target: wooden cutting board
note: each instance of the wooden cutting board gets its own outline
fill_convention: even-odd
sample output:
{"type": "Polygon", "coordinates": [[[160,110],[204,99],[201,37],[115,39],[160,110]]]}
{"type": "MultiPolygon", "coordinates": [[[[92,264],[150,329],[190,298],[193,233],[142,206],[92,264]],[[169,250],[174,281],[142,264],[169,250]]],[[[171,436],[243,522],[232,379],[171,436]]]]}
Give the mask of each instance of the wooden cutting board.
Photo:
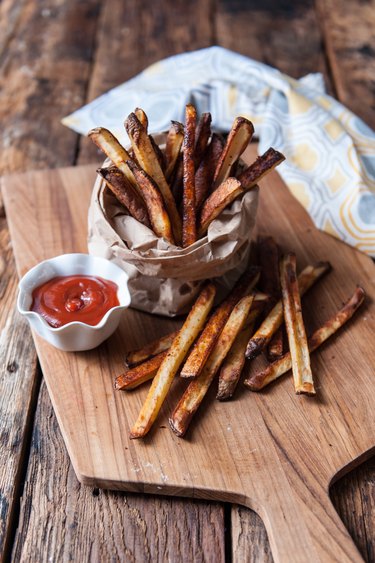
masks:
{"type": "MultiPolygon", "coordinates": [[[[328,495],[329,483],[372,454],[375,443],[375,345],[374,266],[370,259],[331,237],[316,230],[306,212],[290,194],[277,174],[273,172],[261,185],[258,232],[273,234],[284,250],[295,250],[300,268],[316,260],[330,260],[334,270],[304,297],[304,313],[308,327],[312,329],[328,318],[352,293],[357,283],[362,285],[368,293],[366,304],[342,331],[312,356],[312,366],[318,389],[317,398],[295,396],[290,374],[261,393],[252,393],[241,386],[234,400],[226,403],[216,402],[214,387],[206,399],[185,439],[178,438],[169,430],[167,418],[187,382],[177,379],[153,431],[142,441],[130,441],[127,435],[147,394],[147,385],[130,393],[114,391],[113,378],[122,372],[125,351],[145,343],[176,327],[178,322],[130,310],[126,311],[116,334],[96,350],[84,353],[62,353],[33,335],[47,385],[68,451],[78,478],[84,484],[113,489],[221,500],[243,504],[255,510],[264,520],[276,561],[360,561],[361,557],[331,503],[328,495]]],[[[40,261],[62,253],[86,251],[87,210],[95,173],[95,165],[27,173],[4,178],[2,182],[7,213],[19,275],[40,261]]],[[[252,146],[246,155],[251,161],[256,154],[252,146]]]]}

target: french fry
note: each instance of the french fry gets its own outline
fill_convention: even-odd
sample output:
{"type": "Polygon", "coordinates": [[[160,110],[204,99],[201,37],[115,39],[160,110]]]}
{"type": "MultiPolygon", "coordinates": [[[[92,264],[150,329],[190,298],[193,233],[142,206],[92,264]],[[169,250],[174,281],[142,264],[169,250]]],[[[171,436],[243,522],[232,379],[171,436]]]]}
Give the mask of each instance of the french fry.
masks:
{"type": "Polygon", "coordinates": [[[138,163],[143,169],[152,179],[156,184],[160,191],[171,222],[175,241],[177,245],[181,243],[182,227],[181,220],[172,194],[156,155],[150,139],[142,125],[134,113],[131,113],[125,121],[126,130],[130,139],[133,150],[138,163]]]}
{"type": "Polygon", "coordinates": [[[138,365],[126,371],[115,379],[115,389],[120,390],[130,390],[153,378],[156,374],[161,364],[168,352],[166,350],[138,365]]]}
{"type": "Polygon", "coordinates": [[[209,144],[195,175],[195,182],[196,204],[197,209],[200,209],[207,196],[210,192],[210,187],[211,189],[214,174],[216,167],[224,146],[222,138],[218,135],[214,133],[209,144]]]}
{"type": "MultiPolygon", "coordinates": [[[[337,332],[354,314],[362,304],[365,298],[365,291],[359,286],[352,296],[344,306],[318,329],[312,335],[308,340],[308,345],[310,353],[314,352],[321,345],[331,336],[337,332]]],[[[281,358],[269,365],[266,369],[254,374],[249,378],[244,381],[245,385],[253,391],[258,391],[262,389],[270,383],[274,381],[290,370],[292,366],[292,361],[290,351],[281,358]]]]}
{"type": "Polygon", "coordinates": [[[282,294],[283,308],[285,322],[292,362],[292,367],[295,391],[298,394],[316,395],[310,363],[310,358],[305,328],[303,320],[296,268],[296,256],[293,252],[282,257],[280,264],[280,278],[282,294]]]}
{"type": "Polygon", "coordinates": [[[130,183],[135,187],[137,187],[134,177],[129,167],[126,163],[127,161],[132,160],[129,154],[110,131],[102,127],[98,127],[93,129],[88,133],[88,137],[96,144],[125,176],[130,183]]]}
{"type": "MultiPolygon", "coordinates": [[[[256,332],[249,341],[246,351],[246,357],[250,359],[256,357],[268,344],[273,335],[281,325],[283,321],[283,309],[282,302],[280,299],[276,304],[266,318],[262,323],[256,332]]],[[[301,296],[317,281],[332,268],[328,262],[320,262],[313,266],[309,265],[298,275],[298,283],[301,296]]]]}
{"type": "Polygon", "coordinates": [[[182,146],[184,135],[184,126],[180,123],[176,121],[172,121],[167,137],[165,154],[166,160],[166,169],[165,176],[167,181],[170,182],[173,176],[180,151],[182,146]]]}
{"type": "Polygon", "coordinates": [[[258,157],[254,163],[252,164],[241,173],[238,178],[245,190],[251,189],[267,174],[277,166],[282,163],[285,159],[284,155],[272,148],[269,148],[263,155],[258,157]]]}
{"type": "Polygon", "coordinates": [[[243,274],[230,294],[221,304],[211,316],[207,322],[205,327],[194,346],[185,363],[179,376],[189,378],[199,376],[207,359],[216,343],[223,328],[228,319],[231,312],[238,301],[245,295],[251,291],[258,281],[259,277],[259,271],[253,268],[243,274]]]}
{"type": "Polygon", "coordinates": [[[175,338],[169,350],[152,382],[148,395],[137,420],[132,429],[130,435],[131,439],[144,437],[149,431],[159,412],[172,383],[174,377],[187,354],[190,347],[201,330],[212,307],[216,291],[214,284],[208,284],[203,288],[187,318],[178,334],[175,338]]]}
{"type": "Polygon", "coordinates": [[[175,242],[173,237],[170,219],[166,210],[162,196],[157,186],[150,176],[145,171],[140,168],[132,161],[127,161],[127,164],[131,170],[137,182],[137,184],[145,202],[152,227],[155,233],[159,237],[163,237],[172,244],[175,242]]]}
{"type": "Polygon", "coordinates": [[[139,108],[134,109],[134,113],[142,125],[146,132],[148,132],[148,118],[146,114],[143,109],[139,108]]]}
{"type": "Polygon", "coordinates": [[[226,400],[232,398],[238,383],[246,360],[245,353],[247,343],[252,334],[253,334],[255,322],[262,308],[254,308],[255,303],[253,302],[246,324],[236,338],[224,361],[219,374],[218,389],[216,397],[219,400],[226,400]]]}
{"type": "Polygon", "coordinates": [[[214,219],[237,197],[241,194],[245,193],[245,191],[242,187],[240,182],[235,178],[230,177],[225,180],[206,200],[202,207],[199,224],[198,234],[199,238],[205,235],[209,226],[214,219]]]}
{"type": "Polygon", "coordinates": [[[169,423],[172,429],[178,436],[182,437],[186,432],[193,416],[197,410],[208,390],[217,372],[230,349],[237,335],[241,330],[249,313],[251,305],[253,300],[253,296],[246,296],[241,299],[234,308],[225,325],[216,344],[209,357],[200,375],[191,381],[169,419],[169,423]]]}
{"type": "Polygon", "coordinates": [[[125,175],[116,167],[110,167],[108,168],[97,169],[97,172],[104,180],[109,189],[110,189],[117,199],[129,212],[134,218],[147,227],[151,227],[151,225],[148,214],[147,208],[143,199],[139,193],[127,179],[125,175]]]}
{"type": "Polygon", "coordinates": [[[196,129],[196,133],[194,155],[195,169],[197,169],[202,160],[204,154],[207,147],[208,142],[211,135],[211,124],[212,118],[211,113],[207,112],[202,114],[199,121],[196,129]]]}
{"type": "Polygon", "coordinates": [[[176,330],[160,338],[155,340],[139,349],[133,350],[128,352],[125,358],[125,362],[128,367],[134,367],[139,364],[146,361],[162,352],[168,350],[177,334],[178,334],[179,330],[176,330]]]}
{"type": "Polygon", "coordinates": [[[193,105],[189,104],[186,106],[185,119],[185,128],[183,144],[183,201],[182,245],[184,248],[190,245],[197,241],[196,222],[195,186],[195,168],[194,157],[195,143],[196,121],[196,111],[193,105]]]}
{"type": "Polygon", "coordinates": [[[228,135],[227,141],[221,155],[215,171],[213,183],[215,189],[221,185],[230,175],[231,171],[233,165],[242,154],[250,142],[254,133],[254,128],[252,123],[244,117],[237,117],[234,121],[232,128],[228,135]]]}
{"type": "Polygon", "coordinates": [[[274,334],[271,339],[268,345],[267,350],[267,357],[270,362],[274,361],[282,356],[284,352],[284,335],[283,326],[280,326],[274,334]]]}

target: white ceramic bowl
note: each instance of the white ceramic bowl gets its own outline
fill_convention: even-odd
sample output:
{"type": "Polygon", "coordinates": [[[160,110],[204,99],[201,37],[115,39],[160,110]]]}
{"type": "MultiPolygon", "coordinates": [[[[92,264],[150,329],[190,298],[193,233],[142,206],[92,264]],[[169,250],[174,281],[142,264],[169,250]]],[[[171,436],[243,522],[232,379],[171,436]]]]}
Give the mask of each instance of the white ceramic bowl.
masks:
{"type": "Polygon", "coordinates": [[[44,339],[54,346],[65,351],[80,351],[89,350],[96,347],[109,337],[118,327],[122,313],[130,304],[130,294],[128,288],[128,275],[117,265],[105,259],[85,254],[64,254],[42,262],[29,270],[19,283],[18,309],[21,314],[26,317],[32,328],[44,339]],[[93,326],[80,322],[75,321],[57,328],[51,327],[40,314],[30,310],[33,290],[55,276],[84,275],[98,276],[118,284],[118,297],[120,305],[109,310],[97,325],[93,326]]]}

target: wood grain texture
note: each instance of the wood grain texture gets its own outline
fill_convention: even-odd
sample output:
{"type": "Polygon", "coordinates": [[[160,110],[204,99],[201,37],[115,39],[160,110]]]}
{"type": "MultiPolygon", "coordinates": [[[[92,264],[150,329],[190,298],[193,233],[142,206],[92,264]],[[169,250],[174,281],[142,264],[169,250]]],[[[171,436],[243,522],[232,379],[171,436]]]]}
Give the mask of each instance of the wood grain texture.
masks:
{"type": "Polygon", "coordinates": [[[232,528],[232,559],[234,562],[249,563],[273,563],[273,559],[266,530],[262,521],[256,513],[244,507],[237,505],[233,505],[231,522],[232,528]]]}
{"type": "MultiPolygon", "coordinates": [[[[215,402],[194,427],[188,440],[182,441],[171,435],[165,426],[166,408],[160,422],[161,428],[142,443],[129,442],[127,436],[114,430],[118,425],[127,429],[135,418],[146,391],[123,396],[114,393],[111,374],[120,369],[122,341],[125,337],[130,348],[141,343],[145,333],[143,319],[149,317],[133,311],[127,312],[118,333],[97,351],[68,355],[57,351],[36,340],[48,387],[76,470],[83,482],[116,488],[199,496],[242,502],[256,509],[266,521],[275,560],[304,560],[304,556],[340,556],[342,560],[358,560],[358,554],[328,498],[328,484],[337,471],[373,446],[374,420],[367,415],[373,407],[369,378],[373,375],[360,346],[369,346],[365,333],[373,330],[374,316],[371,298],[366,310],[314,359],[320,385],[320,400],[299,401],[284,380],[262,395],[242,393],[235,402],[219,405],[215,402]],[[356,348],[356,376],[349,378],[345,374],[354,368],[350,347],[356,348]],[[239,417],[250,431],[245,434],[236,430],[239,417]],[[73,418],[79,410],[82,423],[73,418]],[[64,377],[59,377],[59,365],[63,369],[64,377]],[[307,506],[313,511],[306,518],[307,506]],[[289,533],[294,526],[296,535],[289,533]],[[318,442],[319,448],[311,447],[318,442]]],[[[347,297],[357,282],[365,286],[371,295],[372,262],[343,244],[314,229],[306,214],[284,187],[277,175],[273,174],[272,178],[263,180],[259,225],[261,230],[275,236],[283,250],[294,248],[302,268],[310,260],[330,259],[334,267],[334,273],[321,282],[319,294],[312,290],[307,311],[307,324],[318,323],[347,297]],[[320,300],[316,307],[317,294],[320,300]]],[[[92,178],[83,179],[89,168],[78,168],[40,174],[28,174],[28,193],[43,211],[45,218],[54,214],[46,195],[46,186],[57,186],[56,191],[70,193],[55,201],[63,213],[62,199],[67,200],[72,219],[71,239],[64,239],[63,230],[55,220],[51,246],[45,241],[31,249],[24,237],[25,218],[12,212],[16,193],[27,204],[24,176],[6,179],[6,205],[10,217],[15,251],[21,271],[51,253],[70,250],[73,239],[75,246],[82,244],[85,228],[80,214],[85,215],[83,195],[89,196],[92,178]]],[[[166,407],[170,409],[180,391],[181,381],[175,387],[166,407]]],[[[37,223],[37,218],[30,220],[26,228],[31,234],[37,223]]]]}
{"type": "Polygon", "coordinates": [[[65,449],[46,387],[43,382],[40,395],[32,439],[31,455],[21,504],[20,519],[12,556],[13,561],[36,561],[40,562],[59,561],[142,561],[149,562],[178,561],[217,562],[224,561],[223,508],[219,504],[195,501],[136,495],[101,490],[83,486],[77,480],[71,464],[67,465],[65,449]]]}
{"type": "Polygon", "coordinates": [[[363,119],[370,127],[375,128],[375,106],[374,102],[375,86],[375,4],[373,0],[359,2],[355,0],[317,0],[316,4],[318,9],[319,23],[322,30],[328,62],[334,83],[336,95],[341,102],[363,119]]]}

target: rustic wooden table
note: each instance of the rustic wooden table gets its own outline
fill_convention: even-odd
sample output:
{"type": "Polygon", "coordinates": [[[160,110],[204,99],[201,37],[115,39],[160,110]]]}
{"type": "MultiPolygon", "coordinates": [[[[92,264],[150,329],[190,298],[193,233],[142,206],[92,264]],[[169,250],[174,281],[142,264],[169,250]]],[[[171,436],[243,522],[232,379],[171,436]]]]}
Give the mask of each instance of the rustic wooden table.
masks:
{"type": "MultiPolygon", "coordinates": [[[[375,0],[319,0],[302,2],[246,0],[200,2],[128,0],[84,0],[3,0],[0,5],[0,101],[1,133],[0,174],[31,169],[98,162],[102,159],[89,142],[60,125],[62,117],[114,86],[130,78],[152,62],[176,53],[218,44],[275,66],[295,78],[316,70],[323,73],[330,92],[375,128],[374,86],[375,82],[375,0]]],[[[0,199],[0,348],[1,366],[0,389],[0,555],[16,561],[114,561],[118,560],[155,561],[272,561],[264,524],[255,513],[237,506],[103,491],[81,486],[74,475],[39,368],[29,329],[15,310],[17,279],[4,209],[0,199]]],[[[332,486],[332,500],[366,561],[375,561],[375,457],[332,486]]]]}

